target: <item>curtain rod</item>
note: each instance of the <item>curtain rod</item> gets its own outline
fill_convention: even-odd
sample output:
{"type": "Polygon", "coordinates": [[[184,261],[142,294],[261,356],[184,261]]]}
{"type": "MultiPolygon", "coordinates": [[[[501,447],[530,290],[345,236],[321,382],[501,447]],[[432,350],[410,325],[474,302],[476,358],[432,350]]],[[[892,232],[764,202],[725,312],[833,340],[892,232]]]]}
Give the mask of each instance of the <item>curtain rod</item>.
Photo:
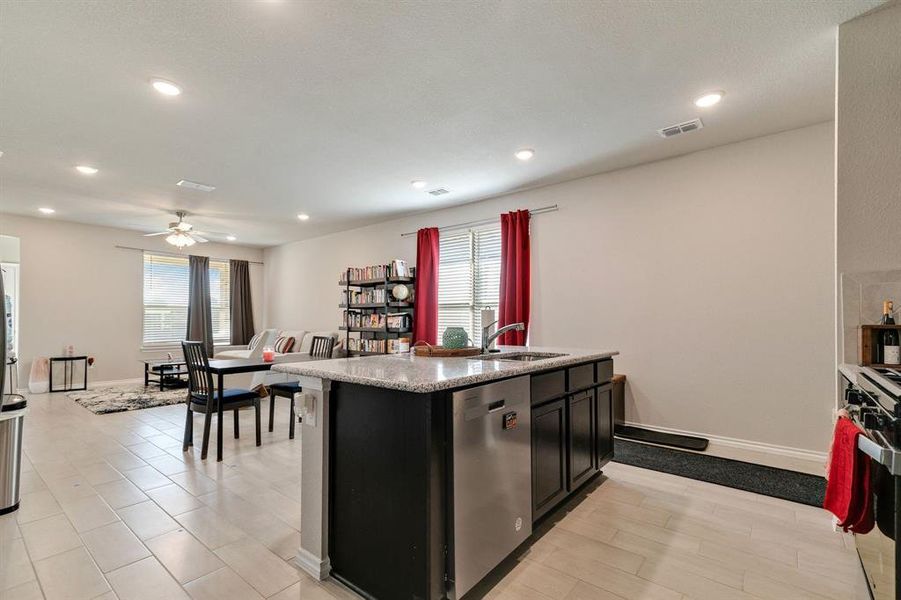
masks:
{"type": "MultiPolygon", "coordinates": [[[[439,227],[439,231],[446,231],[464,228],[474,227],[493,223],[497,221],[497,218],[493,218],[487,219],[439,227]]],[[[549,206],[533,209],[529,211],[530,215],[535,215],[558,211],[558,206],[555,204],[549,206]]],[[[417,231],[402,233],[400,237],[406,237],[416,235],[417,231]]]]}
{"type": "MultiPolygon", "coordinates": [[[[116,245],[115,248],[129,250],[172,256],[187,256],[189,255],[156,250],[126,246],[116,245]]],[[[258,261],[254,261],[248,260],[247,263],[252,264],[262,265],[265,263],[258,261]]],[[[208,257],[212,260],[217,260],[221,261],[230,260],[216,257],[208,257]]]]}

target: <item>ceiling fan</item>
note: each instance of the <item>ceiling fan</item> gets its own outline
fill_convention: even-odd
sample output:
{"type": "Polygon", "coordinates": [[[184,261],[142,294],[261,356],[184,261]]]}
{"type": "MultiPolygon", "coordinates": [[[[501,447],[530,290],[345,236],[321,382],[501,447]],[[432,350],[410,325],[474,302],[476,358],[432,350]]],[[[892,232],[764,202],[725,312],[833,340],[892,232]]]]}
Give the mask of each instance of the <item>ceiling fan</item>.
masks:
{"type": "Polygon", "coordinates": [[[195,232],[192,225],[184,221],[184,217],[188,214],[184,211],[176,211],[175,213],[178,218],[178,222],[171,222],[165,231],[145,234],[145,237],[150,237],[163,235],[167,235],[166,242],[180,249],[186,247],[192,246],[196,243],[205,243],[209,241],[195,232]]]}

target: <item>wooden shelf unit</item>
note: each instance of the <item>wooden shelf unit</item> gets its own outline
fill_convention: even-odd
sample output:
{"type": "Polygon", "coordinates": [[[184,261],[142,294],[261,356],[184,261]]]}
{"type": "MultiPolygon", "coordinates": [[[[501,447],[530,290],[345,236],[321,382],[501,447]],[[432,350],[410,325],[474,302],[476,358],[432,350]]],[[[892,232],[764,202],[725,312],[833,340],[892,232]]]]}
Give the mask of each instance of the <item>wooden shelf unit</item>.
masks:
{"type": "Polygon", "coordinates": [[[860,365],[881,368],[899,368],[901,365],[893,364],[877,363],[877,351],[879,346],[878,337],[882,331],[894,329],[899,332],[899,337],[901,337],[901,325],[878,325],[861,325],[858,331],[859,333],[860,365]]]}
{"type": "MultiPolygon", "coordinates": [[[[407,277],[387,276],[382,278],[366,279],[351,279],[349,268],[343,278],[339,279],[339,285],[345,289],[345,298],[349,298],[351,290],[355,288],[376,288],[383,287],[385,291],[385,302],[349,303],[343,302],[339,303],[339,308],[343,309],[345,315],[349,312],[365,314],[379,313],[384,315],[385,326],[376,328],[370,327],[348,327],[346,319],[338,329],[345,332],[345,347],[349,356],[368,356],[389,354],[387,340],[408,336],[412,331],[415,299],[411,302],[393,300],[390,294],[391,287],[398,284],[405,284],[411,287],[415,284],[415,277],[407,277]],[[350,350],[350,333],[359,333],[359,340],[385,340],[385,352],[379,352],[356,350],[350,350]],[[387,326],[388,314],[404,313],[409,315],[410,328],[395,328],[387,326]]],[[[384,265],[385,272],[389,273],[389,265],[384,265]]]]}

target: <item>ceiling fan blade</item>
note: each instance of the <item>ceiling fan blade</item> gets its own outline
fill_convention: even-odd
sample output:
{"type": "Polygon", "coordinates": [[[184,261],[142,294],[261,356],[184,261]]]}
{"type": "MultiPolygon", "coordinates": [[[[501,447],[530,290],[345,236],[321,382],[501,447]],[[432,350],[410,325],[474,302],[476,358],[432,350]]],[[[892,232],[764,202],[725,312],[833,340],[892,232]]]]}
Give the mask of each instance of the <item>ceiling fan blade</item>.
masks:
{"type": "Polygon", "coordinates": [[[171,232],[167,230],[167,231],[158,232],[154,233],[144,234],[144,237],[151,237],[155,236],[166,235],[170,233],[171,232]]]}
{"type": "Polygon", "coordinates": [[[196,241],[200,243],[206,243],[210,240],[207,239],[192,233],[190,237],[191,237],[196,241]]]}

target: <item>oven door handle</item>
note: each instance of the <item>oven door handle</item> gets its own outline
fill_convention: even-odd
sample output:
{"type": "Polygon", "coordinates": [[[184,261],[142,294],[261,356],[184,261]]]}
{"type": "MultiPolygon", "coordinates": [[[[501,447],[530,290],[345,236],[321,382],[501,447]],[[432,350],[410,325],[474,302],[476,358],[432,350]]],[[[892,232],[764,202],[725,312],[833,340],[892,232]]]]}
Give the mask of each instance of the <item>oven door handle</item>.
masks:
{"type": "Polygon", "coordinates": [[[858,437],[858,448],[864,453],[880,464],[886,467],[891,475],[901,475],[901,453],[894,449],[882,433],[874,430],[873,434],[879,441],[875,441],[865,433],[858,437]]]}

